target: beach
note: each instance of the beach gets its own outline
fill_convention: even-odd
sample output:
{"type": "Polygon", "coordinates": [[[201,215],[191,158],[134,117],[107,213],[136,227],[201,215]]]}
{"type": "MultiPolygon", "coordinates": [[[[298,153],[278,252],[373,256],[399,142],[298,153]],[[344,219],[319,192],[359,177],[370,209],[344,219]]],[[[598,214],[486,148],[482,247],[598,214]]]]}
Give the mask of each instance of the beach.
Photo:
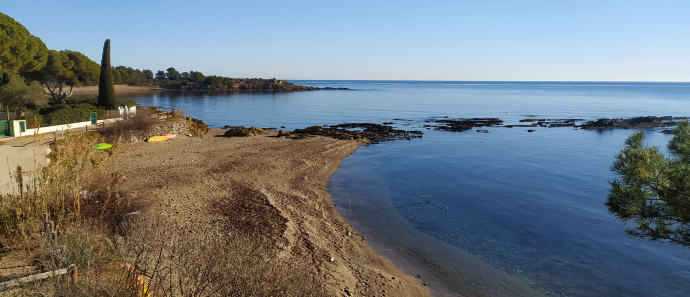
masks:
{"type": "Polygon", "coordinates": [[[285,239],[283,247],[291,261],[303,261],[314,268],[325,281],[335,296],[430,296],[419,279],[402,272],[389,260],[376,253],[358,231],[346,222],[331,203],[325,187],[329,176],[336,171],[343,159],[367,142],[339,140],[316,136],[298,140],[274,137],[278,132],[269,132],[267,136],[220,138],[224,130],[212,130],[205,138],[192,138],[181,135],[170,141],[159,143],[136,142],[109,160],[109,171],[120,175],[135,186],[151,188],[155,197],[156,209],[176,224],[194,227],[221,219],[225,219],[236,227],[266,234],[276,234],[285,239]],[[213,208],[214,202],[225,199],[252,199],[264,214],[247,218],[240,215],[223,218],[213,208]]]}

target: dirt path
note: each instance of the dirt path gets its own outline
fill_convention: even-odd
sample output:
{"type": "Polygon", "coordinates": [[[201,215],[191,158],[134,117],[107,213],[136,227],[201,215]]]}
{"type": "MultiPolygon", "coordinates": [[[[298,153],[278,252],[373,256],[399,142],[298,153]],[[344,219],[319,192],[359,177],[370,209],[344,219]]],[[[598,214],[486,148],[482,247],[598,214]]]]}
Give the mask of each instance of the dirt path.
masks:
{"type": "Polygon", "coordinates": [[[208,223],[223,216],[237,228],[250,232],[259,232],[284,238],[286,251],[303,259],[325,279],[336,296],[430,296],[418,280],[402,272],[390,261],[377,254],[339,214],[330,201],[325,189],[328,178],[339,166],[343,158],[355,151],[364,142],[339,140],[322,137],[310,137],[298,140],[273,137],[277,134],[271,131],[268,136],[226,138],[217,136],[225,130],[213,130],[208,136],[200,139],[181,136],[163,143],[134,143],[122,153],[114,155],[109,170],[123,174],[129,182],[134,182],[153,189],[161,211],[179,224],[195,226],[208,223]],[[214,207],[217,201],[224,201],[230,204],[219,213],[214,207]],[[233,203],[242,203],[242,207],[232,208],[233,203]]]}
{"type": "Polygon", "coordinates": [[[54,140],[53,133],[42,137],[40,135],[35,137],[11,138],[0,139],[0,195],[16,192],[16,182],[13,174],[16,172],[18,164],[22,166],[23,175],[25,179],[29,177],[34,170],[41,168],[47,164],[47,160],[46,156],[50,151],[49,146],[54,140]]]}

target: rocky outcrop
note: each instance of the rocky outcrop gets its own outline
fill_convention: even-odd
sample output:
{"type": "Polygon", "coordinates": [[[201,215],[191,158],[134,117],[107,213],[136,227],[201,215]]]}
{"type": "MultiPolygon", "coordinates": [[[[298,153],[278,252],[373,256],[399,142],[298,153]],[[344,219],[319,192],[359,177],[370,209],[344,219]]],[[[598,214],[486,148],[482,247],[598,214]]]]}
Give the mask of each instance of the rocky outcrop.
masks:
{"type": "Polygon", "coordinates": [[[290,138],[300,139],[312,135],[320,135],[333,138],[346,140],[361,139],[366,139],[373,142],[404,139],[410,140],[414,138],[421,138],[423,133],[420,131],[413,131],[397,130],[390,126],[368,123],[350,123],[327,126],[314,126],[303,129],[297,129],[290,133],[290,138]]]}
{"type": "MultiPolygon", "coordinates": [[[[645,117],[637,117],[629,119],[614,118],[604,119],[600,119],[596,121],[589,121],[579,127],[582,129],[629,129],[644,128],[665,127],[677,125],[671,116],[660,117],[652,116],[647,116],[645,117]]],[[[677,119],[684,119],[682,118],[674,118],[677,119]]]]}

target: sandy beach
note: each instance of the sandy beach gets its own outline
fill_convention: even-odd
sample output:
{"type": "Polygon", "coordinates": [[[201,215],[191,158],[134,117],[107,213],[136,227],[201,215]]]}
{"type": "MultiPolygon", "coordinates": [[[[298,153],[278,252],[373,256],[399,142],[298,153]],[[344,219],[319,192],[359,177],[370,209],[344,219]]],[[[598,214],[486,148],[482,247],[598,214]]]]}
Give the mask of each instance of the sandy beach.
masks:
{"type": "Polygon", "coordinates": [[[136,142],[110,159],[108,171],[120,173],[137,186],[153,189],[158,210],[177,224],[196,226],[223,218],[212,207],[218,201],[234,201],[239,198],[247,205],[259,205],[254,209],[243,209],[266,215],[243,216],[240,212],[224,218],[236,227],[264,234],[273,234],[285,239],[283,248],[293,261],[303,261],[314,268],[327,283],[334,296],[430,296],[419,279],[402,272],[389,260],[376,253],[358,232],[343,219],[330,201],[325,187],[329,176],[336,171],[343,159],[366,142],[339,140],[317,136],[298,140],[275,137],[276,132],[269,132],[268,136],[220,138],[224,130],[212,130],[205,138],[179,136],[173,140],[161,143],[136,142]]]}

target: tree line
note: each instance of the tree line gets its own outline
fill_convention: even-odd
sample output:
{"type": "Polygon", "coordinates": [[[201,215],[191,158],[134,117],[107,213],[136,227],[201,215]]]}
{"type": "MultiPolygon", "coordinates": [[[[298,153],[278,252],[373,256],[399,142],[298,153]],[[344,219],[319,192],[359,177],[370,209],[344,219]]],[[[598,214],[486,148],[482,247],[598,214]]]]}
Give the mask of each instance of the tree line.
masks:
{"type": "MultiPolygon", "coordinates": [[[[101,65],[78,51],[68,50],[49,50],[39,37],[33,35],[22,25],[7,15],[0,13],[0,103],[16,107],[44,105],[49,102],[62,104],[71,95],[74,87],[98,85],[101,74],[101,65]]],[[[147,85],[169,89],[194,90],[266,91],[282,91],[313,90],[317,88],[300,86],[274,79],[241,79],[218,76],[207,76],[199,71],[178,72],[174,67],[154,72],[149,69],[140,70],[125,66],[108,66],[114,84],[147,85]]]]}

